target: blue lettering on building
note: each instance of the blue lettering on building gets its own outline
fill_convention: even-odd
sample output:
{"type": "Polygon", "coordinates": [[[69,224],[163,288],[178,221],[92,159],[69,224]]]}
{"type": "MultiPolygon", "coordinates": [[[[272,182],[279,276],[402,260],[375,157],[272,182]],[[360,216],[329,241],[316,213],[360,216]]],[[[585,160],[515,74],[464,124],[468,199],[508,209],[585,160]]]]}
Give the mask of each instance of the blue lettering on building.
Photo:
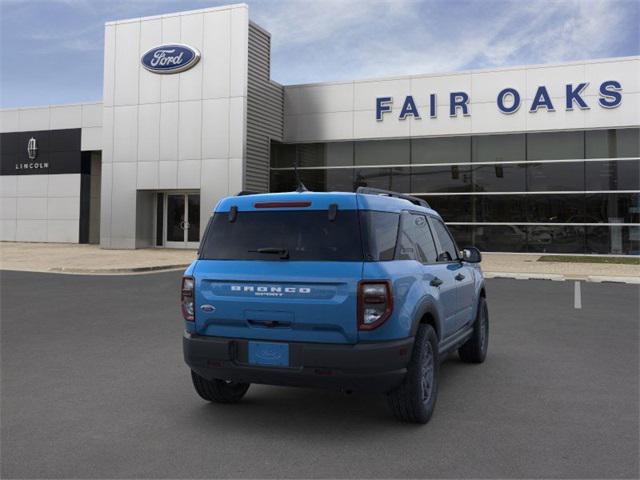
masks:
{"type": "MultiPolygon", "coordinates": [[[[615,80],[608,80],[601,83],[598,89],[599,96],[598,103],[602,108],[612,109],[621,105],[622,99],[622,86],[620,82],[615,80]]],[[[590,108],[586,100],[586,91],[590,82],[582,82],[575,84],[571,83],[565,84],[565,111],[573,111],[576,106],[581,110],[586,110],[590,108]]],[[[506,87],[499,92],[496,98],[496,104],[499,111],[504,114],[512,114],[518,111],[523,101],[520,93],[516,88],[506,87]]],[[[460,111],[465,116],[471,116],[469,105],[470,99],[469,93],[463,91],[449,92],[449,117],[457,117],[460,111]]],[[[549,91],[545,85],[537,87],[528,113],[534,113],[542,108],[552,113],[555,109],[549,91]]],[[[410,116],[417,120],[421,118],[414,95],[407,95],[404,99],[397,119],[404,120],[410,116]]],[[[376,97],[376,121],[382,121],[385,113],[392,113],[393,98],[386,97],[376,97]]],[[[437,93],[428,93],[429,118],[433,119],[437,118],[437,93]]]]}
{"type": "Polygon", "coordinates": [[[618,81],[612,80],[601,83],[599,91],[600,97],[598,101],[600,105],[604,108],[615,108],[619,106],[621,102],[622,98],[621,92],[622,88],[621,84],[618,81]]]}
{"type": "Polygon", "coordinates": [[[584,82],[579,84],[574,88],[572,84],[567,84],[565,92],[566,104],[566,110],[569,111],[573,110],[574,101],[578,105],[580,109],[589,109],[589,107],[581,96],[582,91],[588,86],[588,82],[584,82]]]}
{"type": "Polygon", "coordinates": [[[458,108],[462,109],[463,116],[468,116],[469,114],[468,106],[469,98],[468,94],[465,92],[450,92],[450,110],[449,115],[452,117],[458,116],[457,115],[458,108]]]}
{"type": "Polygon", "coordinates": [[[419,113],[412,95],[408,95],[405,99],[399,118],[400,120],[404,120],[408,115],[412,115],[415,118],[420,119],[419,113]]]}
{"type": "Polygon", "coordinates": [[[429,104],[430,112],[430,118],[436,118],[437,116],[437,97],[435,93],[431,93],[430,96],[429,104]]]}
{"type": "Polygon", "coordinates": [[[499,92],[497,99],[497,105],[499,109],[502,113],[509,114],[515,113],[519,109],[521,102],[520,93],[514,88],[505,88],[499,92]],[[506,100],[510,98],[511,105],[507,107],[506,100]]]}
{"type": "Polygon", "coordinates": [[[531,107],[529,111],[532,113],[536,112],[539,108],[543,107],[547,109],[547,111],[555,111],[551,99],[547,90],[545,86],[540,86],[535,93],[531,107]]]}
{"type": "Polygon", "coordinates": [[[376,121],[383,121],[383,113],[392,111],[391,110],[392,97],[377,97],[376,100],[376,121]]]}

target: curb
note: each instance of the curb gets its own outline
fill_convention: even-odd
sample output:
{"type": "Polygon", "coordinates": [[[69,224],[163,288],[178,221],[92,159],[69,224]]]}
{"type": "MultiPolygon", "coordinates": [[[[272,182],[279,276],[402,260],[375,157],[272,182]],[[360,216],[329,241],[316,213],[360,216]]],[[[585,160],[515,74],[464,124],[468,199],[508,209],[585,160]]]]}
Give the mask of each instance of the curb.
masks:
{"type": "Polygon", "coordinates": [[[136,273],[155,272],[187,268],[191,264],[179,264],[141,267],[123,268],[101,269],[88,269],[68,267],[55,267],[48,270],[49,272],[62,273],[93,274],[113,274],[136,273]]]}
{"type": "Polygon", "coordinates": [[[630,284],[636,284],[640,285],[640,277],[626,276],[596,276],[592,275],[582,276],[569,276],[558,274],[526,273],[496,272],[484,272],[485,278],[501,278],[523,280],[540,280],[563,281],[583,281],[595,283],[601,283],[606,282],[630,284]]]}

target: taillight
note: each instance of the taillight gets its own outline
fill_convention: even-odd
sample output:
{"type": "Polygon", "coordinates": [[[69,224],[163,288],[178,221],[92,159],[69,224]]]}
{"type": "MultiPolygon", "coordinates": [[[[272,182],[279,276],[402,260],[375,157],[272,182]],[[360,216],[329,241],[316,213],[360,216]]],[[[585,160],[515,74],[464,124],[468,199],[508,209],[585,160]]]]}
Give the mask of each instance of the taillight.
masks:
{"type": "Polygon", "coordinates": [[[186,277],[186,276],[182,278],[181,295],[181,307],[183,316],[185,320],[190,321],[195,321],[194,290],[195,281],[193,277],[186,277]]]}
{"type": "Polygon", "coordinates": [[[393,300],[391,286],[391,282],[387,280],[374,281],[360,281],[358,288],[358,328],[361,330],[372,330],[378,327],[390,317],[393,309],[393,300]]]}

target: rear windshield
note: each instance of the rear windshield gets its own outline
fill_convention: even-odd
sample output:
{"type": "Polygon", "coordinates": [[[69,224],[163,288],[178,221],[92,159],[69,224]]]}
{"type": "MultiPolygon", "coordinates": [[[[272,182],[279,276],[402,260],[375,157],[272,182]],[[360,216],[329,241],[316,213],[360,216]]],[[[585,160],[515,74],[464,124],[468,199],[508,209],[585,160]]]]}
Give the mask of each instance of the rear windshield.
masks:
{"type": "Polygon", "coordinates": [[[200,258],[214,260],[277,260],[282,259],[312,261],[360,261],[364,259],[357,210],[339,210],[334,220],[330,222],[327,210],[238,212],[234,221],[230,221],[230,215],[225,212],[215,213],[202,244],[200,258]]]}

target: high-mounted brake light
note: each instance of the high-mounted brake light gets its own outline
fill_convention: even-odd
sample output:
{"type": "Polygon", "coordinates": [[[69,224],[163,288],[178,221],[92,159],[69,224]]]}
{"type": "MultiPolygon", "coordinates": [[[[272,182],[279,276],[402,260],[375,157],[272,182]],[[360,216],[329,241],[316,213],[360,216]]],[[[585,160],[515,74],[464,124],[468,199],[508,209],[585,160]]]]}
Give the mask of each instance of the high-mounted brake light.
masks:
{"type": "Polygon", "coordinates": [[[194,291],[195,281],[193,277],[186,276],[182,278],[181,295],[181,308],[183,316],[186,321],[195,321],[194,291]]]}
{"type": "Polygon", "coordinates": [[[390,280],[368,280],[359,282],[358,289],[358,326],[359,330],[372,330],[379,327],[390,317],[393,310],[393,298],[390,280]]]}
{"type": "Polygon", "coordinates": [[[311,206],[311,201],[292,201],[290,202],[258,202],[254,203],[254,208],[283,208],[281,207],[290,208],[294,208],[307,207],[311,206]]]}

